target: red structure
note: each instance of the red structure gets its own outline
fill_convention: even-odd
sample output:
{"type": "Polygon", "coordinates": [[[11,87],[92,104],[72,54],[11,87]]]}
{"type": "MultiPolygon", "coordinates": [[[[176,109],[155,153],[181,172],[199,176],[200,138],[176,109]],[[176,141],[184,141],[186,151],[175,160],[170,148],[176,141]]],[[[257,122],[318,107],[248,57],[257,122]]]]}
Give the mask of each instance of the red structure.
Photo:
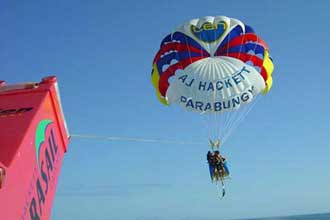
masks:
{"type": "Polygon", "coordinates": [[[0,81],[0,220],[49,220],[51,215],[51,210],[63,157],[69,142],[69,135],[62,109],[59,94],[56,77],[53,76],[44,78],[40,83],[27,83],[12,85],[6,85],[4,81],[0,81]]]}

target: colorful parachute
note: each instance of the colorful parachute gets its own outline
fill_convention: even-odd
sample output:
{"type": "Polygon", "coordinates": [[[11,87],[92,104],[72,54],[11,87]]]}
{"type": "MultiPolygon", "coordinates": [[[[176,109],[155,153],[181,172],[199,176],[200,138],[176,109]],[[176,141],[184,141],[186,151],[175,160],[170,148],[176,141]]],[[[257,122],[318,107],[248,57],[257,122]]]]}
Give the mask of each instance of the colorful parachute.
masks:
{"type": "Polygon", "coordinates": [[[255,33],[251,27],[244,24],[239,20],[222,16],[216,17],[206,17],[199,19],[194,19],[178,28],[172,33],[166,36],[162,42],[160,48],[155,57],[153,62],[152,81],[161,102],[165,104],[177,103],[189,110],[194,110],[202,112],[210,111],[214,112],[239,108],[240,104],[248,102],[257,94],[261,92],[265,94],[269,91],[272,85],[272,76],[273,66],[272,61],[269,56],[269,49],[265,42],[255,33]]]}
{"type": "MultiPolygon", "coordinates": [[[[209,16],[198,19],[194,19],[184,24],[165,37],[161,43],[160,48],[153,61],[153,65],[151,78],[157,94],[158,99],[165,105],[169,105],[173,103],[180,105],[187,110],[202,113],[216,113],[216,115],[225,115],[226,112],[235,112],[241,109],[253,100],[259,94],[267,94],[272,86],[272,81],[273,63],[270,57],[268,47],[264,41],[257,35],[251,27],[236,19],[220,16],[213,17],[209,16]]],[[[228,130],[235,122],[240,121],[239,113],[234,117],[228,116],[223,125],[215,125],[224,132],[226,125],[228,130]]]]}
{"type": "Polygon", "coordinates": [[[151,78],[159,100],[166,105],[175,103],[190,111],[195,111],[206,117],[211,149],[207,155],[211,180],[216,183],[221,199],[225,194],[224,180],[229,176],[229,170],[220,153],[213,148],[219,150],[220,144],[224,143],[231,133],[245,117],[254,105],[259,94],[267,94],[272,86],[272,74],[274,67],[269,54],[269,49],[265,42],[257,35],[251,27],[236,19],[221,16],[213,17],[208,16],[200,19],[194,19],[178,28],[164,38],[154,59],[151,78]],[[217,184],[221,181],[221,187],[217,184]]]}

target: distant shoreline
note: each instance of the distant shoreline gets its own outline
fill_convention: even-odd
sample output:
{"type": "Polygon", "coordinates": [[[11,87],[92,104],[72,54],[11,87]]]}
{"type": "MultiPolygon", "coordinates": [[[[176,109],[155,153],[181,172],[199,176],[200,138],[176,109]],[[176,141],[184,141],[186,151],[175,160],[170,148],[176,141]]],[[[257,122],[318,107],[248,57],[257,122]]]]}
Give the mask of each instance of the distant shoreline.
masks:
{"type": "Polygon", "coordinates": [[[296,215],[280,216],[261,217],[249,218],[231,219],[227,219],[230,220],[330,220],[330,212],[326,212],[324,213],[319,213],[301,214],[296,215]]]}

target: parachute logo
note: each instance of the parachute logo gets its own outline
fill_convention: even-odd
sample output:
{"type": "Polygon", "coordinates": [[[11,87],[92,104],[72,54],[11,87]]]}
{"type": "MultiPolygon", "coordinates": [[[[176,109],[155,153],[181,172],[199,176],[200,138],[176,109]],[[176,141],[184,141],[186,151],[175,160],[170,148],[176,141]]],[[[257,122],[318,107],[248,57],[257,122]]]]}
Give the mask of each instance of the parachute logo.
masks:
{"type": "Polygon", "coordinates": [[[199,27],[195,26],[196,25],[191,25],[191,31],[194,35],[196,37],[200,40],[204,42],[210,43],[215,41],[219,39],[225,32],[227,28],[227,24],[223,21],[219,21],[218,23],[212,23],[208,22],[204,23],[199,27]]]}

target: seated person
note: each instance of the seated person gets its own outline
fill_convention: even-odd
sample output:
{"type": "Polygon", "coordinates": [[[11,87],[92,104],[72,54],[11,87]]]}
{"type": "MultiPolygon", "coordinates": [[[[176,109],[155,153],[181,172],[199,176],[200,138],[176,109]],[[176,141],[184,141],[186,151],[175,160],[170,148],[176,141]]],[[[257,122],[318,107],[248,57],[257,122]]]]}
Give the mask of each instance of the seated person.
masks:
{"type": "Polygon", "coordinates": [[[211,180],[214,181],[214,176],[215,178],[214,174],[215,166],[214,154],[210,151],[208,151],[207,156],[207,160],[209,165],[209,169],[211,180]]]}
{"type": "Polygon", "coordinates": [[[225,165],[226,158],[222,156],[221,156],[219,151],[215,151],[214,156],[215,162],[215,166],[218,171],[220,176],[223,177],[225,177],[229,175],[229,172],[227,172],[228,168],[228,166],[226,170],[225,165]]]}

